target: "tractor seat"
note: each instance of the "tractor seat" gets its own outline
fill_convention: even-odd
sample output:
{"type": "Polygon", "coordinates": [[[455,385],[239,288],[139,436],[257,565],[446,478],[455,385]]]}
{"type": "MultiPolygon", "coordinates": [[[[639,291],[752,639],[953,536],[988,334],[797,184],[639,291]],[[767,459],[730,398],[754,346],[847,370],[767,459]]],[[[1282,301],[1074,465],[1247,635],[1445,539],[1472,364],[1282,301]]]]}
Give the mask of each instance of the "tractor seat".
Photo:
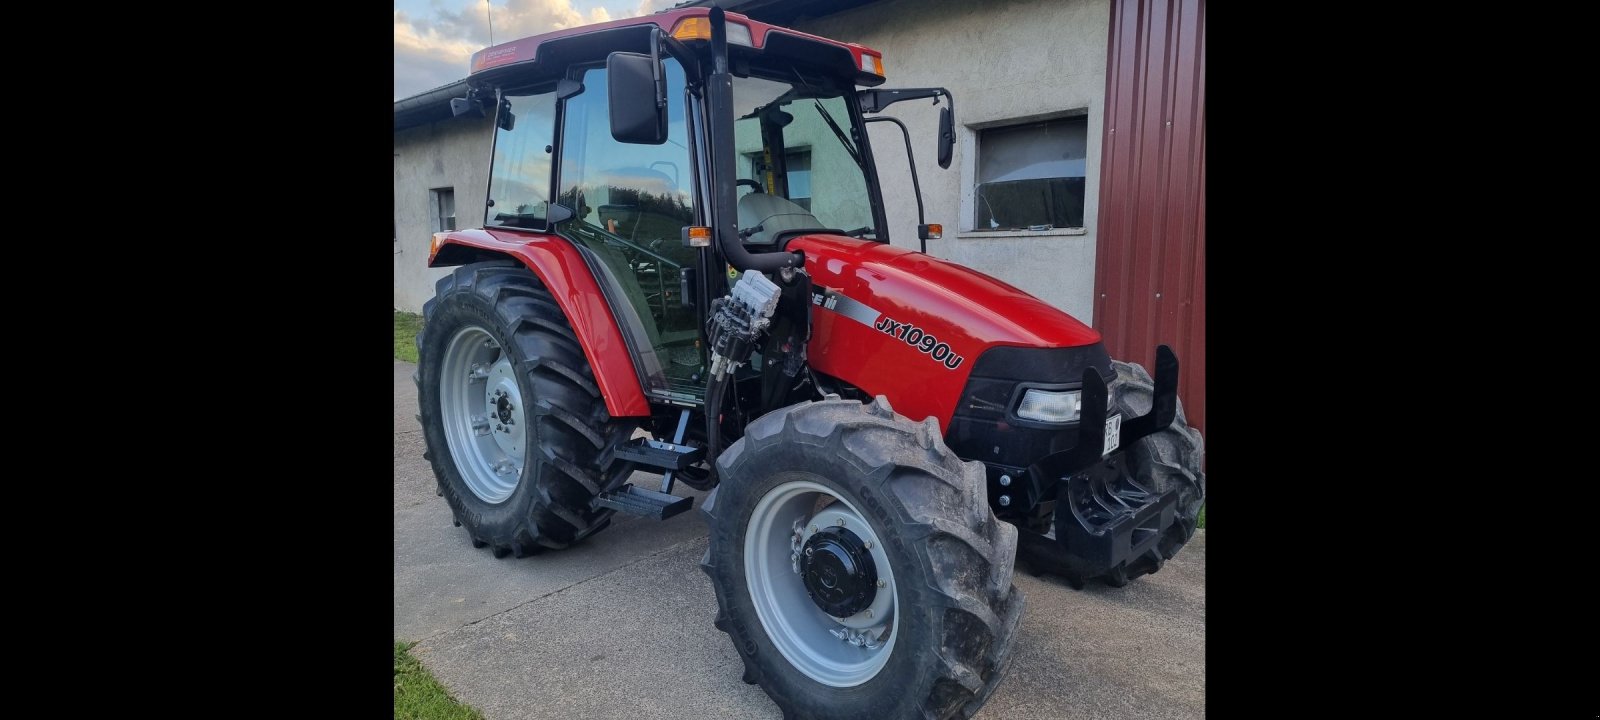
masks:
{"type": "Polygon", "coordinates": [[[753,192],[740,197],[737,206],[738,223],[741,231],[760,226],[761,230],[752,234],[743,241],[748,245],[774,245],[782,234],[795,230],[822,230],[826,227],[805,208],[787,199],[766,193],[753,192]]]}

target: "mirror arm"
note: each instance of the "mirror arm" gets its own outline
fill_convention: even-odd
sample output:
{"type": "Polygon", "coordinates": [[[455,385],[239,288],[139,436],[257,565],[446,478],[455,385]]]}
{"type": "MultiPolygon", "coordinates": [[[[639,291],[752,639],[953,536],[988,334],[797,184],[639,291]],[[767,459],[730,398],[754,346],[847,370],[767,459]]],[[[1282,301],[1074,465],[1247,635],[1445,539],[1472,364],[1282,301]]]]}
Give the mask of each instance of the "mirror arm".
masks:
{"type": "Polygon", "coordinates": [[[458,117],[470,113],[482,117],[487,116],[487,111],[484,105],[486,101],[484,97],[485,93],[478,86],[469,86],[465,98],[451,98],[450,105],[453,117],[458,117]]]}
{"type": "Polygon", "coordinates": [[[655,31],[661,47],[665,48],[668,54],[679,60],[680,64],[686,65],[693,63],[698,67],[699,59],[688,46],[670,35],[663,33],[658,26],[655,31]]]}
{"type": "Polygon", "coordinates": [[[857,95],[863,112],[877,113],[898,101],[933,97],[934,104],[938,104],[938,96],[943,95],[950,104],[950,108],[954,114],[953,96],[946,88],[913,88],[881,90],[877,89],[867,89],[858,91],[857,95]]]}
{"type": "MultiPolygon", "coordinates": [[[[915,197],[917,202],[919,227],[927,224],[924,215],[924,207],[908,128],[899,119],[889,116],[863,118],[865,123],[878,122],[891,122],[898,126],[902,133],[905,144],[908,161],[910,166],[912,182],[915,197]]],[[[919,233],[922,253],[927,254],[925,233],[919,233]]]]}

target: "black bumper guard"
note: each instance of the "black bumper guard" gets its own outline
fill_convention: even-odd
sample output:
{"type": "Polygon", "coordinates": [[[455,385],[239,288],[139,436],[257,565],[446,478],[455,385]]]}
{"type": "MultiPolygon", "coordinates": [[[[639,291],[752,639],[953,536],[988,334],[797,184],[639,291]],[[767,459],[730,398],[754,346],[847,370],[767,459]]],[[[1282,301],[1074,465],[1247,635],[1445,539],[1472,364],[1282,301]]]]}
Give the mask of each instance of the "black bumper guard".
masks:
{"type": "Polygon", "coordinates": [[[1036,568],[1063,574],[1071,586],[1082,589],[1084,579],[1099,576],[1118,568],[1132,568],[1135,563],[1154,563],[1149,572],[1157,571],[1180,543],[1161,543],[1163,537],[1178,531],[1185,542],[1194,529],[1185,526],[1175,529],[1177,490],[1160,493],[1137,482],[1128,471],[1124,451],[1142,438],[1168,428],[1176,416],[1178,361],[1168,346],[1162,344],[1157,351],[1151,412],[1126,422],[1119,414],[1108,417],[1108,385],[1094,368],[1086,368],[1082,385],[1078,443],[1074,447],[1046,456],[1029,467],[1030,485],[1041,488],[1055,487],[1055,513],[1071,513],[1074,523],[1057,523],[1057,538],[1019,527],[1019,552],[1036,568]]]}

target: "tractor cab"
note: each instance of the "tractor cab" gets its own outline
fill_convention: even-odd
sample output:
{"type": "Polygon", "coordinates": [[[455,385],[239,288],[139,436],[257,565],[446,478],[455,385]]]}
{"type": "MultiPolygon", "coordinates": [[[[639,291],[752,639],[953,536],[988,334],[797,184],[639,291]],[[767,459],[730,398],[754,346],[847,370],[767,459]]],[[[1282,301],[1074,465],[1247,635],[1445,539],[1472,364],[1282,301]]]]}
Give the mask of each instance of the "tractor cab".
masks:
{"type": "MultiPolygon", "coordinates": [[[[645,392],[654,401],[700,405],[705,400],[709,363],[702,334],[711,300],[726,292],[729,266],[745,267],[719,242],[704,251],[684,234],[687,227],[710,227],[767,270],[800,262],[784,251],[790,239],[818,232],[887,243],[889,234],[857,88],[884,83],[882,56],[869,48],[775,27],[717,9],[691,8],[541,35],[487,48],[473,56],[472,92],[453,106],[457,113],[493,113],[496,123],[485,230],[554,232],[578,245],[610,302],[645,392]]],[[[760,351],[744,375],[760,368],[760,351]]]]}

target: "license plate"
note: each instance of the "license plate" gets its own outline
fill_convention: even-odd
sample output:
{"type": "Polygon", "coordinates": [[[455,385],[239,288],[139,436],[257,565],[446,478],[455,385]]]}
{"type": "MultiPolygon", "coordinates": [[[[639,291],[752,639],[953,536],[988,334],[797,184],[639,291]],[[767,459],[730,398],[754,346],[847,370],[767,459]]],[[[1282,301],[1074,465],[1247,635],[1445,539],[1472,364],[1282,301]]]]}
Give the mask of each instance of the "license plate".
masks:
{"type": "Polygon", "coordinates": [[[1120,444],[1120,428],[1122,419],[1120,414],[1108,417],[1105,424],[1104,448],[1101,456],[1105,456],[1117,450],[1120,444]]]}

